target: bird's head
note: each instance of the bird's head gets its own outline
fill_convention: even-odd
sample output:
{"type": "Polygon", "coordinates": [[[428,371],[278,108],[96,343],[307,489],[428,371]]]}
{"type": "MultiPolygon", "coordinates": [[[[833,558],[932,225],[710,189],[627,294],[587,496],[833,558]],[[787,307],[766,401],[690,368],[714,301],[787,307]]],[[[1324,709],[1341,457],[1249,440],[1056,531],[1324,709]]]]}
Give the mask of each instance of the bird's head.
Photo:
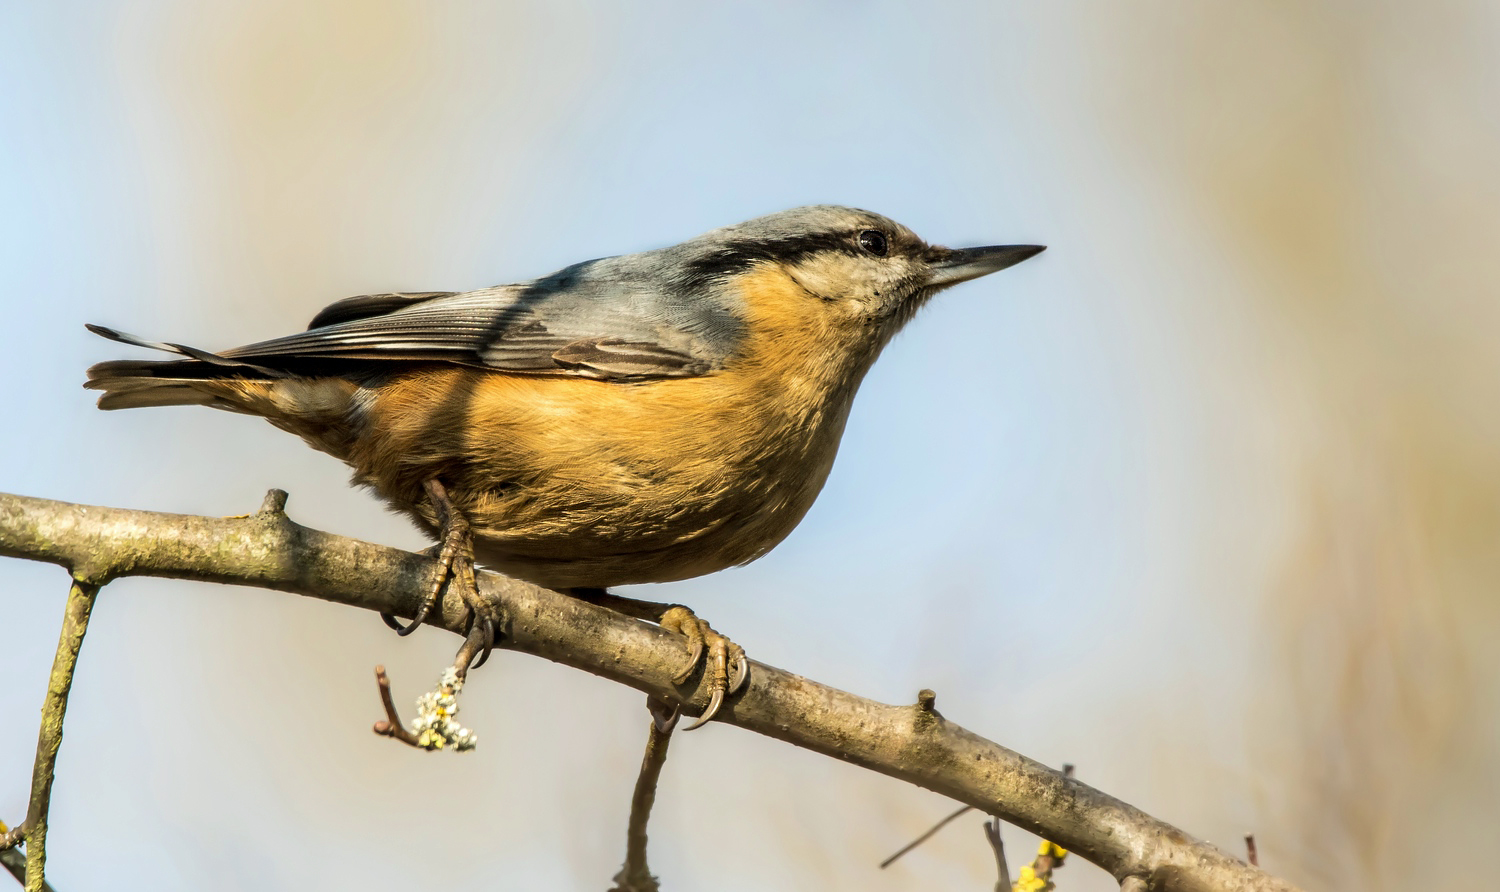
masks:
{"type": "Polygon", "coordinates": [[[905,226],[878,214],[858,209],[826,205],[795,208],[713,231],[670,249],[681,285],[689,288],[736,291],[754,313],[757,303],[774,302],[776,315],[821,324],[828,331],[845,331],[877,349],[933,295],[942,289],[1012,266],[1044,250],[1042,246],[1014,245],[954,249],[928,244],[905,226]]]}

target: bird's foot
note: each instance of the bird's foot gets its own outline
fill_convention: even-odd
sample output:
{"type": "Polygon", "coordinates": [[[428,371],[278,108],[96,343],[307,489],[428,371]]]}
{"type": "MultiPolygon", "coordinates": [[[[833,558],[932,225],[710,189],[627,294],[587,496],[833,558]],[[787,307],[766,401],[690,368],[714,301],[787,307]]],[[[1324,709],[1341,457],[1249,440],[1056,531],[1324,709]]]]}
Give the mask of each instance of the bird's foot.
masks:
{"type": "Polygon", "coordinates": [[[472,750],[478,741],[474,732],[458,723],[454,717],[458,711],[457,699],[469,670],[484,663],[494,645],[494,625],[488,605],[479,593],[471,559],[465,560],[462,553],[445,558],[443,553],[450,551],[451,537],[445,536],[445,542],[432,551],[444,565],[437,586],[419,608],[411,623],[404,627],[391,615],[381,614],[385,622],[403,635],[416,628],[439,600],[444,583],[457,585],[469,612],[469,628],[452,666],[445,669],[436,687],[417,699],[417,715],[407,730],[397,713],[383,667],[376,666],[377,679],[387,719],[374,725],[375,733],[394,738],[413,747],[429,750],[449,748],[459,751],[472,750]]]}
{"type": "Polygon", "coordinates": [[[684,684],[702,664],[706,673],[710,694],[710,701],[706,709],[698,719],[684,730],[693,730],[702,726],[716,715],[726,697],[738,693],[748,681],[750,672],[749,662],[742,647],[717,632],[705,621],[684,606],[676,605],[667,608],[661,615],[659,624],[662,628],[682,634],[687,638],[690,649],[689,661],[681,673],[672,680],[677,684],[684,684]]]}
{"type": "Polygon", "coordinates": [[[656,623],[664,629],[686,636],[690,652],[687,664],[673,680],[674,684],[683,685],[701,665],[706,673],[710,700],[704,712],[688,730],[700,727],[716,715],[726,698],[740,692],[750,680],[750,664],[742,648],[717,632],[688,608],[680,605],[663,604],[618,596],[600,588],[572,588],[568,594],[578,599],[631,617],[656,623]]]}
{"type": "Polygon", "coordinates": [[[452,504],[443,485],[436,478],[427,480],[425,486],[440,521],[441,541],[433,549],[440,568],[432,587],[409,624],[404,627],[392,614],[382,614],[382,619],[401,636],[408,635],[424,622],[434,607],[439,604],[445,587],[452,586],[460,596],[469,611],[469,630],[455,664],[461,679],[470,668],[477,668],[487,660],[493,648],[495,632],[489,604],[478,589],[474,563],[473,540],[469,522],[452,504]]]}

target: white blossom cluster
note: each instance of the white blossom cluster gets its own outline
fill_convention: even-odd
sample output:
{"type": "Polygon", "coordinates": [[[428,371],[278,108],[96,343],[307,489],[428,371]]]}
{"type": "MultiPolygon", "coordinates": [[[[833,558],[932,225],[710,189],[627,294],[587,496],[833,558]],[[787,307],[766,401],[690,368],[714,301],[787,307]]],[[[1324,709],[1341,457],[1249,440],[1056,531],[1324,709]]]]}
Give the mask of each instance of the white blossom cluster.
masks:
{"type": "Polygon", "coordinates": [[[417,738],[417,745],[427,750],[439,750],[450,746],[456,751],[472,750],[477,744],[477,735],[457,722],[454,717],[458,711],[457,696],[464,685],[455,668],[450,666],[444,672],[436,688],[416,699],[417,715],[411,722],[410,730],[417,738]]]}

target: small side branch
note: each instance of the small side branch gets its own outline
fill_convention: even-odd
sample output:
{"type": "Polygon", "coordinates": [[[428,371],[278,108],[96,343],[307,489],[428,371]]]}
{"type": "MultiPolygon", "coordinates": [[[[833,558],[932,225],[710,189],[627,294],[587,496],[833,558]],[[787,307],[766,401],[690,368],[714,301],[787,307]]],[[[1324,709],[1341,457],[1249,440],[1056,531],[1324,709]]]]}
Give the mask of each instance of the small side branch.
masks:
{"type": "Polygon", "coordinates": [[[881,862],[879,868],[886,869],[897,860],[923,843],[939,832],[945,826],[972,809],[972,806],[965,805],[956,810],[943,818],[925,832],[881,862]]]}
{"type": "Polygon", "coordinates": [[[417,738],[404,727],[394,702],[389,679],[383,665],[376,665],[375,672],[379,692],[387,718],[375,723],[372,730],[378,735],[391,737],[412,747],[418,747],[417,738]]]}
{"type": "Polygon", "coordinates": [[[997,817],[992,817],[983,824],[986,838],[992,848],[997,864],[997,881],[995,887],[995,892],[1012,892],[1012,884],[1001,832],[1003,822],[997,817]]]}
{"type": "MultiPolygon", "coordinates": [[[[0,850],[0,865],[15,878],[17,882],[24,886],[26,882],[25,854],[10,847],[9,849],[0,850]]],[[[55,892],[52,886],[44,880],[41,887],[44,892],[55,892]]],[[[0,829],[0,835],[6,834],[6,830],[0,829]]],[[[0,823],[0,828],[4,827],[3,823],[0,823]]]]}
{"type": "Polygon", "coordinates": [[[0,851],[0,865],[20,883],[24,885],[25,881],[25,855],[9,848],[0,851]]]}
{"type": "Polygon", "coordinates": [[[393,701],[389,680],[382,666],[376,666],[376,678],[387,719],[374,724],[373,731],[378,735],[391,737],[416,748],[432,751],[450,749],[460,752],[472,750],[477,743],[477,736],[469,729],[458,723],[455,717],[458,711],[457,699],[464,683],[461,673],[465,658],[461,652],[459,664],[446,669],[435,688],[417,699],[417,714],[409,731],[403,727],[393,701]]]}
{"type": "Polygon", "coordinates": [[[91,614],[100,586],[75,579],[71,586],[65,609],[63,625],[43,707],[27,818],[23,825],[25,841],[25,892],[41,892],[46,886],[44,878],[49,810],[57,756],[60,747],[67,704],[76,665],[91,614]]]}
{"type": "Polygon", "coordinates": [[[666,759],[671,734],[680,718],[680,711],[670,704],[655,697],[648,697],[647,706],[652,718],[648,731],[648,740],[642,764],[633,793],[627,829],[627,851],[624,865],[614,878],[616,884],[610,892],[657,892],[659,885],[657,878],[650,873],[647,858],[647,826],[654,803],[659,778],[666,759]]]}

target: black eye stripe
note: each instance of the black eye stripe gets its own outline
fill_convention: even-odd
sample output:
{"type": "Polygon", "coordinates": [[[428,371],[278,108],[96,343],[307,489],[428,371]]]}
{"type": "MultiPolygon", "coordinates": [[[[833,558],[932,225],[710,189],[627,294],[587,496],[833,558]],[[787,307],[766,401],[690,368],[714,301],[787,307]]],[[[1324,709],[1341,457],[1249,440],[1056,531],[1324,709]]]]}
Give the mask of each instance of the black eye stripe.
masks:
{"type": "Polygon", "coordinates": [[[861,247],[858,235],[846,231],[839,233],[818,233],[773,239],[731,241],[713,254],[696,258],[686,264],[684,285],[695,287],[726,278],[746,271],[760,262],[794,263],[812,255],[828,252],[837,252],[852,256],[863,256],[869,251],[861,247]]]}

